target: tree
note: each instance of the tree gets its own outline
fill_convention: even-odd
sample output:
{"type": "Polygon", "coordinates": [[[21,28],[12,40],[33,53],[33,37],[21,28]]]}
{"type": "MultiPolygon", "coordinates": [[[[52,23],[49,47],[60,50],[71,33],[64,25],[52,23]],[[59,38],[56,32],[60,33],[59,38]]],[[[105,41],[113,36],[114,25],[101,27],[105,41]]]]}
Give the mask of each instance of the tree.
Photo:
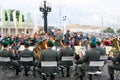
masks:
{"type": "Polygon", "coordinates": [[[111,28],[109,27],[104,30],[102,31],[105,33],[114,33],[114,30],[111,28]]]}
{"type": "Polygon", "coordinates": [[[120,27],[119,30],[118,28],[116,32],[119,33],[120,33],[120,27]]]}

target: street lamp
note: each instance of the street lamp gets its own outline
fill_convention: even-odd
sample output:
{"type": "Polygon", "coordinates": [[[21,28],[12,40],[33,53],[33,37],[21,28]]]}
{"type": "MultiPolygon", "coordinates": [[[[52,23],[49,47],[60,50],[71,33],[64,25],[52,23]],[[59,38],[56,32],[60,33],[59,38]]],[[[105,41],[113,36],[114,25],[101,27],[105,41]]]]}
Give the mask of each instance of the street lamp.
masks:
{"type": "Polygon", "coordinates": [[[44,24],[44,30],[46,34],[47,32],[47,16],[48,12],[51,12],[51,7],[48,5],[47,4],[46,0],[44,0],[44,4],[41,6],[39,7],[41,8],[39,8],[42,13],[43,11],[44,24]]]}
{"type": "Polygon", "coordinates": [[[62,17],[64,22],[63,31],[64,29],[64,33],[65,35],[66,27],[66,20],[67,16],[64,16],[62,17]]]}

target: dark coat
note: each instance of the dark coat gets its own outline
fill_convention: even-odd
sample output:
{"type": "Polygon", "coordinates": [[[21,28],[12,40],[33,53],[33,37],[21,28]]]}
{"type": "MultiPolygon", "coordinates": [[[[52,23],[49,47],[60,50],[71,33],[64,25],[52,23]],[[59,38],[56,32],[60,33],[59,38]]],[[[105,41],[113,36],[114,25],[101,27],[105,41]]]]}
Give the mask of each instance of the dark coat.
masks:
{"type": "Polygon", "coordinates": [[[120,64],[120,51],[119,51],[116,57],[109,57],[109,60],[112,60],[113,63],[117,63],[120,64]]]}
{"type": "Polygon", "coordinates": [[[99,46],[96,48],[100,53],[100,55],[105,55],[106,54],[105,49],[99,46]]]}
{"type": "Polygon", "coordinates": [[[59,57],[60,61],[60,64],[63,66],[68,67],[73,65],[73,62],[71,61],[66,61],[68,62],[64,61],[61,61],[62,57],[65,56],[73,56],[74,51],[73,50],[71,47],[64,47],[66,48],[62,48],[60,51],[59,57]]]}
{"type": "Polygon", "coordinates": [[[6,49],[4,49],[0,51],[0,57],[10,57],[10,59],[14,59],[15,57],[14,53],[13,53],[10,51],[6,49]]]}
{"type": "MultiPolygon", "coordinates": [[[[90,60],[91,61],[98,61],[100,57],[100,53],[96,48],[92,48],[91,50],[86,51],[86,52],[85,56],[78,61],[78,63],[85,63],[85,68],[88,69],[89,67],[90,60]]],[[[96,70],[96,69],[95,68],[95,70],[96,70]]]]}
{"type": "Polygon", "coordinates": [[[26,65],[30,65],[30,66],[34,65],[35,67],[36,63],[34,62],[35,58],[33,53],[34,52],[28,49],[25,49],[21,51],[20,50],[19,57],[33,57],[33,61],[31,62],[23,62],[25,63],[21,62],[21,64],[26,65]]]}
{"type": "MultiPolygon", "coordinates": [[[[11,65],[14,66],[18,66],[19,65],[18,62],[13,61],[14,58],[15,60],[16,55],[15,57],[14,53],[6,49],[2,49],[4,50],[0,51],[0,57],[10,57],[11,62],[10,60],[9,64],[7,63],[4,64],[7,66],[11,65]]],[[[2,65],[4,65],[3,63],[2,65]]]]}
{"type": "Polygon", "coordinates": [[[28,49],[23,49],[25,50],[20,51],[19,56],[22,57],[34,57],[33,53],[34,52],[28,49]]]}
{"type": "MultiPolygon", "coordinates": [[[[52,48],[48,48],[46,49],[41,51],[40,58],[38,65],[38,67],[41,67],[41,60],[42,61],[58,61],[58,55],[57,51],[50,49],[52,48]]],[[[56,72],[58,72],[58,68],[55,67],[47,68],[42,67],[43,68],[41,68],[42,72],[49,74],[56,72]]]]}

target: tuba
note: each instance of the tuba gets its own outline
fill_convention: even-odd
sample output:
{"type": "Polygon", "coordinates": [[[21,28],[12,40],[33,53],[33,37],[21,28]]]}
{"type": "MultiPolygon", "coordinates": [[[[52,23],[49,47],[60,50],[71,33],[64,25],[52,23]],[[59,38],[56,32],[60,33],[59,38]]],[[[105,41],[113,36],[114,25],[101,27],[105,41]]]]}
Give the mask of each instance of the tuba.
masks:
{"type": "Polygon", "coordinates": [[[64,46],[61,40],[58,40],[58,44],[63,48],[64,48],[64,46]]]}
{"type": "Polygon", "coordinates": [[[111,44],[115,47],[110,51],[112,52],[114,56],[116,56],[119,50],[119,47],[118,38],[114,38],[111,40],[111,44]]]}
{"type": "Polygon", "coordinates": [[[40,58],[40,54],[41,50],[43,50],[47,48],[46,40],[44,40],[42,41],[37,43],[35,48],[33,49],[33,53],[35,57],[36,60],[38,61],[40,58]]]}

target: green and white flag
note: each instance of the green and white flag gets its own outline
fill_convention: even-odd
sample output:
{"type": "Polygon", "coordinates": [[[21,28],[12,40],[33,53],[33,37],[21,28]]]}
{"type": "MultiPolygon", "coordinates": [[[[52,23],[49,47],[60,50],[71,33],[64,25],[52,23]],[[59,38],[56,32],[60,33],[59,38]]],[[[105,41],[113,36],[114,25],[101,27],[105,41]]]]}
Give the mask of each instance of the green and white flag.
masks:
{"type": "Polygon", "coordinates": [[[28,14],[27,12],[26,18],[26,22],[28,27],[30,27],[31,20],[31,16],[30,11],[28,14]]]}
{"type": "Polygon", "coordinates": [[[13,21],[16,29],[16,24],[17,20],[16,15],[16,10],[14,10],[12,14],[13,16],[13,21]]]}
{"type": "Polygon", "coordinates": [[[2,26],[2,8],[0,6],[0,26],[2,26]]]}
{"type": "Polygon", "coordinates": [[[19,21],[19,28],[22,28],[22,12],[20,10],[19,21]]]}
{"type": "Polygon", "coordinates": [[[3,9],[2,12],[2,26],[5,27],[5,9],[3,9]]]}
{"type": "Polygon", "coordinates": [[[7,19],[8,23],[8,27],[10,27],[10,10],[7,10],[7,15],[8,21],[7,19]]]}

